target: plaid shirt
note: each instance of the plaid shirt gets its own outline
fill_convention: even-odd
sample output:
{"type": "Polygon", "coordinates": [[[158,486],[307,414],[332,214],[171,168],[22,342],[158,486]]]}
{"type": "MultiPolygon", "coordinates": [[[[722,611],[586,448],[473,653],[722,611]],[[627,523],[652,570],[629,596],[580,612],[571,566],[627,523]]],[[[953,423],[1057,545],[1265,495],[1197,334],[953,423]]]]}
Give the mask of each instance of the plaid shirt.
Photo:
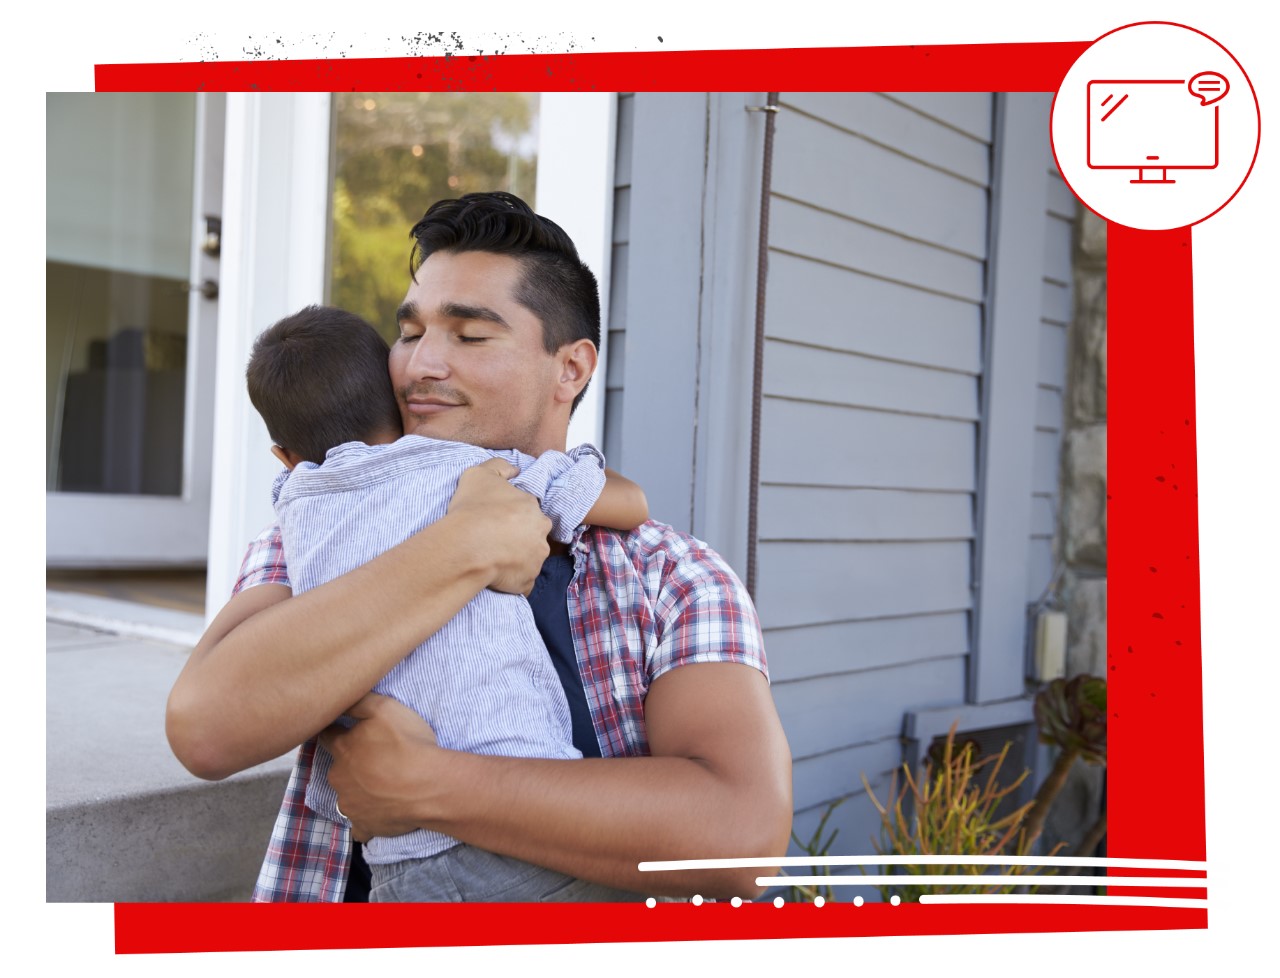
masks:
{"type": "MultiPolygon", "coordinates": [[[[651,682],[673,667],[696,662],[731,662],[749,664],[768,676],[757,614],[742,584],[721,557],[702,542],[652,520],[627,534],[594,528],[579,528],[571,545],[575,572],[568,591],[568,610],[587,703],[604,757],[642,756],[649,754],[643,703],[651,682]]],[[[316,745],[313,739],[300,748],[253,896],[253,901],[342,901],[352,847],[348,828],[310,812],[304,801],[316,745]]],[[[265,583],[289,584],[278,528],[272,526],[251,544],[234,591],[265,583]]]]}

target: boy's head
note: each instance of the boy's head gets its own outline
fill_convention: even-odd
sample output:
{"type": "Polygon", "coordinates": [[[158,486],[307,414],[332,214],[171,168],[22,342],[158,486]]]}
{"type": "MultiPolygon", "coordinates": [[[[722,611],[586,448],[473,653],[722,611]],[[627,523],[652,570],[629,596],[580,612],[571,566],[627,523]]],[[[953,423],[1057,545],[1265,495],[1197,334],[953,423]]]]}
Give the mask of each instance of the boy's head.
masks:
{"type": "Polygon", "coordinates": [[[401,417],[387,369],[388,345],[372,326],[357,315],[336,308],[311,305],[279,321],[257,336],[246,373],[249,396],[279,450],[274,453],[289,466],[303,460],[322,463],[328,450],[347,441],[389,441],[401,435],[401,417]]]}

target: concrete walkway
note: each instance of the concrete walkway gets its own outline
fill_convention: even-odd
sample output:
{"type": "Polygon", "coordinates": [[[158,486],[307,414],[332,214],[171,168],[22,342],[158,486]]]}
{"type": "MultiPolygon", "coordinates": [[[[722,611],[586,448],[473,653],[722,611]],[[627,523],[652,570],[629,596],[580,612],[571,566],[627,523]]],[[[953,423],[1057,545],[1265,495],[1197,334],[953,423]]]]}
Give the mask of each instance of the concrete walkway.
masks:
{"type": "Polygon", "coordinates": [[[46,900],[87,902],[242,900],[249,897],[283,791],[292,757],[277,759],[218,783],[203,782],[189,774],[170,752],[164,733],[164,711],[168,693],[204,623],[196,616],[186,615],[129,628],[130,609],[100,605],[48,591],[47,615],[46,900]]]}

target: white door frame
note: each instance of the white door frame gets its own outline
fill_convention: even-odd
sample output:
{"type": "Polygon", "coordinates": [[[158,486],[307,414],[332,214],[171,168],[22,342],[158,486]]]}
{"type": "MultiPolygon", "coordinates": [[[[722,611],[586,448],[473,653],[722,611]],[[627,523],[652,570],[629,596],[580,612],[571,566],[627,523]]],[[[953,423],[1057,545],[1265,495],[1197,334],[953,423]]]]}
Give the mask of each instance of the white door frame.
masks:
{"type": "Polygon", "coordinates": [[[326,93],[228,93],[227,102],[224,191],[222,311],[216,357],[212,495],[208,533],[207,616],[210,620],[229,598],[247,543],[274,519],[268,493],[280,465],[270,454],[271,439],[246,394],[245,369],[255,336],[273,322],[303,306],[324,301],[330,186],[330,96],[326,93]]]}

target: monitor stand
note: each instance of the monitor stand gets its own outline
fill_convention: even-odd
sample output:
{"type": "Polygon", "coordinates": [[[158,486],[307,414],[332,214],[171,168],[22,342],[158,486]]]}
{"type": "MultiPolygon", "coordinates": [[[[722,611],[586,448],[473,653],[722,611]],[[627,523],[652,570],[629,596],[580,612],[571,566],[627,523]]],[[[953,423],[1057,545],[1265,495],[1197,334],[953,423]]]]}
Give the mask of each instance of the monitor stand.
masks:
{"type": "Polygon", "coordinates": [[[1131,184],[1174,184],[1176,181],[1167,177],[1167,168],[1139,168],[1139,174],[1138,178],[1130,181],[1131,184]],[[1154,175],[1159,174],[1158,178],[1154,175]]]}

